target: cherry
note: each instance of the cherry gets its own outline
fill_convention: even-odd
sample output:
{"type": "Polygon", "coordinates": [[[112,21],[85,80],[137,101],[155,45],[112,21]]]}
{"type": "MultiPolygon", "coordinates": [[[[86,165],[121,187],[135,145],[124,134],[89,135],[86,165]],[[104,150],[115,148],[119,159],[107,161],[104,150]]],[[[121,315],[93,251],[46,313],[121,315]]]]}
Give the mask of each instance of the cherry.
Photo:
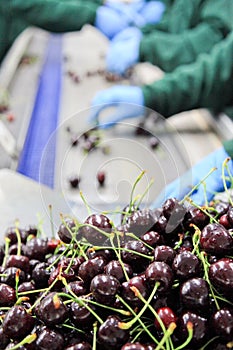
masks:
{"type": "Polygon", "coordinates": [[[79,187],[81,180],[80,176],[76,175],[73,175],[69,177],[68,181],[70,185],[71,188],[75,189],[79,188],[79,187]]]}
{"type": "Polygon", "coordinates": [[[136,287],[144,298],[146,298],[148,294],[148,290],[146,282],[144,276],[137,276],[133,277],[128,281],[122,283],[121,291],[121,295],[124,300],[130,305],[134,307],[137,307],[142,305],[141,301],[138,298],[132,290],[131,287],[136,287]]]}
{"type": "Polygon", "coordinates": [[[189,230],[192,230],[191,225],[193,224],[199,228],[201,229],[209,223],[209,218],[207,214],[205,213],[200,209],[196,207],[190,206],[192,207],[189,207],[185,215],[184,222],[185,228],[189,230]]]}
{"type": "Polygon", "coordinates": [[[5,255],[4,250],[2,246],[0,246],[0,266],[3,262],[3,260],[5,255]]]}
{"type": "Polygon", "coordinates": [[[144,268],[144,266],[147,261],[148,260],[139,254],[147,255],[149,254],[149,250],[148,249],[142,241],[136,240],[130,240],[123,245],[123,249],[121,253],[123,262],[127,263],[131,265],[134,271],[142,271],[144,268]]]}
{"type": "Polygon", "coordinates": [[[181,302],[183,305],[185,309],[190,310],[201,312],[205,312],[208,310],[209,306],[209,288],[207,283],[204,279],[200,278],[193,278],[188,280],[183,283],[180,289],[180,296],[181,302]]]}
{"type": "Polygon", "coordinates": [[[102,214],[93,214],[89,216],[88,217],[83,224],[85,224],[92,225],[90,226],[85,226],[81,228],[81,231],[83,235],[87,240],[89,242],[94,245],[99,245],[103,244],[106,240],[107,238],[104,234],[94,228],[96,227],[100,230],[105,232],[106,233],[110,233],[112,229],[112,225],[109,219],[109,218],[102,214]]]}
{"type": "Polygon", "coordinates": [[[212,223],[204,227],[201,233],[200,240],[200,247],[208,253],[216,255],[222,255],[227,254],[231,252],[233,248],[233,238],[230,234],[221,224],[217,223],[212,223]]]}
{"type": "MultiPolygon", "coordinates": [[[[81,305],[75,302],[72,302],[70,309],[70,315],[73,322],[77,327],[87,327],[92,326],[92,325],[94,321],[94,317],[92,313],[84,306],[86,305],[81,305]]],[[[95,307],[91,304],[89,304],[89,307],[93,310],[95,310],[95,307]]]]}
{"type": "Polygon", "coordinates": [[[219,224],[220,224],[226,228],[226,229],[230,229],[231,227],[231,225],[228,219],[228,215],[227,214],[223,214],[219,219],[219,224]]]}
{"type": "Polygon", "coordinates": [[[149,144],[150,148],[154,150],[155,149],[159,146],[159,139],[157,137],[153,136],[154,137],[150,137],[149,142],[149,144]]]}
{"type": "Polygon", "coordinates": [[[231,341],[233,337],[233,314],[232,310],[225,308],[224,308],[215,312],[212,316],[212,326],[216,334],[220,336],[226,341],[231,341]]]}
{"type": "Polygon", "coordinates": [[[233,207],[232,206],[230,207],[229,208],[227,212],[227,218],[231,226],[233,226],[233,207]]]}
{"type": "Polygon", "coordinates": [[[65,321],[68,315],[68,310],[62,300],[55,292],[52,292],[43,298],[39,305],[39,309],[38,310],[40,319],[47,325],[45,326],[52,326],[60,324],[65,321]]]}
{"type": "Polygon", "coordinates": [[[8,267],[10,268],[6,268],[3,272],[3,276],[1,278],[1,282],[5,283],[14,288],[15,286],[16,280],[16,276],[18,276],[19,280],[19,284],[25,281],[26,277],[26,276],[24,272],[18,268],[14,267],[8,267]]]}
{"type": "Polygon", "coordinates": [[[209,268],[209,277],[211,282],[219,292],[221,292],[225,295],[229,295],[229,297],[232,293],[233,287],[233,259],[223,258],[212,264],[209,268]]]}
{"type": "MultiPolygon", "coordinates": [[[[6,237],[10,239],[10,245],[12,245],[18,243],[18,239],[17,234],[18,232],[22,240],[23,233],[24,235],[24,230],[20,228],[14,227],[10,227],[6,230],[5,234],[5,238],[6,237]]],[[[25,240],[23,240],[23,243],[25,243],[25,240]]]]}
{"type": "Polygon", "coordinates": [[[78,274],[80,278],[81,278],[85,285],[89,284],[94,277],[99,274],[104,272],[104,268],[106,265],[106,261],[103,257],[99,256],[92,259],[88,260],[84,262],[80,265],[78,274]]]}
{"type": "Polygon", "coordinates": [[[31,332],[34,326],[35,322],[34,318],[28,313],[27,312],[25,308],[19,305],[15,305],[7,312],[4,318],[3,323],[3,328],[4,334],[13,339],[22,339],[31,332]]]}
{"type": "Polygon", "coordinates": [[[27,241],[26,246],[26,255],[27,255],[29,259],[36,259],[42,261],[44,261],[45,257],[48,252],[48,241],[49,240],[36,237],[27,241]]]}
{"type": "Polygon", "coordinates": [[[116,316],[108,316],[108,317],[104,323],[100,325],[98,332],[98,339],[105,349],[118,349],[128,341],[129,337],[129,331],[120,328],[118,324],[122,321],[116,316]]]}
{"type": "Polygon", "coordinates": [[[150,231],[140,236],[140,239],[144,242],[152,247],[154,247],[158,245],[160,245],[164,243],[164,239],[163,238],[158,232],[154,231],[150,231]]]}
{"type": "Polygon", "coordinates": [[[14,267],[18,268],[22,270],[26,273],[28,273],[30,269],[29,262],[29,258],[25,256],[19,255],[10,255],[7,259],[6,265],[7,269],[9,267],[14,267]]]}
{"type": "Polygon", "coordinates": [[[69,268],[66,266],[62,265],[58,265],[58,267],[54,270],[51,273],[48,281],[48,285],[50,285],[57,279],[58,279],[56,282],[54,287],[55,287],[56,290],[60,290],[63,286],[63,282],[57,278],[59,277],[63,277],[67,282],[73,281],[77,278],[76,277],[74,270],[70,267],[69,268]]]}
{"type": "Polygon", "coordinates": [[[97,302],[108,305],[110,305],[114,302],[115,298],[115,296],[117,293],[120,286],[120,282],[113,276],[105,274],[99,274],[92,279],[90,286],[90,291],[92,292],[93,296],[97,302]]]}
{"type": "MultiPolygon", "coordinates": [[[[156,311],[158,315],[165,327],[166,328],[170,327],[169,326],[172,322],[176,323],[177,319],[177,317],[172,309],[166,306],[167,307],[162,307],[157,310],[156,311]]],[[[154,324],[157,330],[161,330],[161,327],[156,318],[154,324]]]]}
{"type": "Polygon", "coordinates": [[[51,271],[48,270],[49,264],[45,262],[41,262],[37,264],[36,264],[35,268],[32,271],[32,278],[35,283],[36,288],[44,288],[48,286],[48,282],[50,275],[51,271]]]}
{"type": "Polygon", "coordinates": [[[104,171],[99,171],[97,174],[97,180],[100,186],[104,186],[106,178],[106,175],[104,171]]]}
{"type": "Polygon", "coordinates": [[[61,333],[60,333],[55,329],[50,329],[46,327],[43,327],[41,331],[41,333],[40,331],[36,340],[36,347],[37,345],[38,349],[45,350],[49,349],[50,350],[63,350],[64,348],[64,339],[61,333]]]}
{"type": "Polygon", "coordinates": [[[87,250],[87,255],[89,259],[96,258],[94,257],[102,256],[106,261],[110,261],[115,258],[116,258],[114,251],[111,249],[98,249],[96,250],[92,248],[91,248],[87,250]]]}
{"type": "Polygon", "coordinates": [[[14,304],[16,300],[16,294],[15,289],[7,284],[3,283],[0,283],[0,305],[2,306],[6,306],[14,304]]]}
{"type": "Polygon", "coordinates": [[[62,241],[65,243],[70,243],[72,239],[72,235],[74,234],[76,236],[77,229],[75,221],[69,218],[65,218],[63,223],[60,225],[57,233],[61,241],[62,241]]]}
{"type": "Polygon", "coordinates": [[[172,265],[174,259],[176,255],[176,251],[172,248],[169,246],[163,245],[159,245],[161,246],[157,246],[154,250],[154,260],[157,261],[162,261],[168,264],[168,265],[172,265]]]}
{"type": "Polygon", "coordinates": [[[125,281],[126,276],[123,270],[122,264],[124,264],[123,265],[128,277],[131,277],[133,273],[133,269],[132,268],[129,264],[123,263],[121,264],[120,261],[116,260],[112,260],[105,266],[104,270],[107,275],[111,275],[118,279],[121,282],[125,281]]]}
{"type": "Polygon", "coordinates": [[[206,337],[207,333],[207,320],[203,317],[202,317],[195,313],[189,311],[185,313],[179,318],[179,332],[181,339],[185,340],[188,336],[187,325],[190,322],[193,326],[193,336],[191,342],[188,344],[193,346],[193,349],[197,349],[197,345],[199,345],[203,343],[206,337]]]}
{"type": "Polygon", "coordinates": [[[186,250],[184,250],[176,255],[173,261],[172,268],[178,278],[184,280],[184,279],[188,279],[195,276],[199,276],[201,271],[201,263],[197,256],[190,252],[186,250]]]}
{"type": "Polygon", "coordinates": [[[129,232],[133,232],[135,235],[140,236],[144,234],[149,231],[153,230],[153,229],[155,222],[155,218],[154,218],[152,210],[148,209],[140,209],[142,210],[137,210],[132,213],[128,218],[127,222],[128,226],[128,230],[129,232]]]}
{"type": "Polygon", "coordinates": [[[149,284],[153,287],[156,282],[160,283],[158,287],[157,291],[162,293],[164,292],[168,292],[170,289],[173,283],[174,278],[173,273],[171,267],[167,264],[163,262],[157,261],[150,263],[145,272],[145,277],[149,284]]]}
{"type": "Polygon", "coordinates": [[[68,288],[63,288],[63,291],[68,294],[70,289],[74,294],[78,296],[83,295],[87,292],[85,291],[87,291],[83,281],[79,280],[74,281],[68,283],[68,288]]]}

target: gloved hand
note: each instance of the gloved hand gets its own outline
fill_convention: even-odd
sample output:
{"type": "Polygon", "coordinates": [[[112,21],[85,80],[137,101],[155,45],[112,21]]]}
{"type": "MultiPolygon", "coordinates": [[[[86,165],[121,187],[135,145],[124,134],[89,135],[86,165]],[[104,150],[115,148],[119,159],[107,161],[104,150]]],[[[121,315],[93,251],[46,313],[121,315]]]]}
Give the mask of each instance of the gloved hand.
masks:
{"type": "Polygon", "coordinates": [[[159,22],[160,21],[165,10],[165,4],[159,1],[151,1],[144,3],[144,4],[140,10],[139,9],[139,14],[140,14],[144,21],[144,25],[149,24],[155,24],[159,22]]]}
{"type": "Polygon", "coordinates": [[[111,43],[107,54],[106,61],[107,70],[111,72],[116,73],[122,76],[126,70],[138,62],[139,58],[139,51],[140,43],[142,36],[141,32],[138,28],[132,27],[124,30],[122,32],[115,36],[111,43]]]}
{"type": "Polygon", "coordinates": [[[128,19],[126,15],[125,17],[122,13],[111,8],[106,6],[101,6],[97,9],[95,22],[94,26],[98,29],[106,36],[110,39],[112,39],[115,35],[123,30],[128,27],[128,19]]]}
{"type": "Polygon", "coordinates": [[[110,107],[115,107],[116,109],[114,113],[109,117],[107,119],[104,124],[101,125],[102,128],[107,128],[114,125],[118,122],[120,122],[125,119],[130,118],[141,116],[145,113],[143,90],[139,87],[133,86],[120,86],[116,85],[111,88],[98,92],[92,101],[91,106],[93,107],[89,122],[93,123],[99,123],[99,119],[100,113],[110,107]]]}
{"type": "MultiPolygon", "coordinates": [[[[222,167],[223,163],[229,156],[225,151],[224,147],[223,147],[213,152],[199,162],[182,176],[171,183],[164,189],[156,200],[152,205],[152,207],[157,208],[161,206],[166,199],[173,197],[177,198],[179,200],[183,199],[185,195],[187,195],[195,185],[196,185],[210,172],[212,168],[218,168],[208,176],[204,181],[206,188],[206,198],[209,202],[213,198],[216,193],[224,191],[224,186],[222,174],[222,167]]],[[[201,205],[205,204],[205,194],[203,185],[201,184],[192,194],[190,197],[196,204],[201,205]]],[[[232,176],[233,174],[233,160],[232,159],[227,163],[232,176]]],[[[231,184],[230,181],[226,181],[227,187],[229,188],[231,184]]],[[[228,180],[228,174],[226,170],[223,172],[228,180]]]]}

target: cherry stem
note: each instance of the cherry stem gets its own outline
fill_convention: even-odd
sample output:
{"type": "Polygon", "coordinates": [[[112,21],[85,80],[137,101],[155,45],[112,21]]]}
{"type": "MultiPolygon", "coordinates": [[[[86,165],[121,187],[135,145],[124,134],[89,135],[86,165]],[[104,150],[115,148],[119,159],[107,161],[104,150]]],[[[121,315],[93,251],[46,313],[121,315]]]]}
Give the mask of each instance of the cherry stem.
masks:
{"type": "Polygon", "coordinates": [[[200,254],[200,258],[202,261],[203,266],[204,270],[204,275],[206,280],[209,285],[210,291],[215,303],[217,310],[220,310],[220,307],[217,300],[216,296],[215,296],[213,288],[211,283],[209,279],[207,267],[207,263],[208,264],[206,260],[205,259],[204,254],[206,253],[202,252],[200,254]]]}
{"type": "MultiPolygon", "coordinates": [[[[154,343],[158,344],[159,343],[158,341],[151,333],[145,325],[143,321],[139,318],[138,320],[141,325],[146,333],[147,333],[154,342],[154,343]]],[[[136,317],[137,315],[133,309],[125,302],[125,300],[118,295],[116,295],[117,299],[125,306],[126,306],[131,313],[132,315],[136,317]]],[[[164,348],[163,350],[165,350],[164,348]]]]}
{"type": "Polygon", "coordinates": [[[86,302],[91,304],[99,306],[103,308],[117,312],[125,316],[131,316],[131,312],[129,311],[118,309],[111,307],[107,305],[102,304],[95,302],[96,301],[86,299],[86,302]]]}
{"type": "MultiPolygon", "coordinates": [[[[117,257],[119,262],[120,262],[124,275],[126,279],[126,281],[129,281],[129,277],[127,272],[125,268],[125,266],[121,258],[121,255],[117,250],[115,246],[112,238],[111,237],[110,241],[114,251],[117,257]]],[[[117,234],[117,237],[118,249],[120,245],[119,239],[119,236],[117,234]]]]}
{"type": "Polygon", "coordinates": [[[176,327],[176,325],[173,321],[169,326],[160,342],[155,349],[156,350],[164,349],[163,348],[163,346],[165,342],[168,344],[166,348],[166,350],[170,350],[170,347],[168,341],[170,337],[173,333],[176,327]]]}
{"type": "Polygon", "coordinates": [[[200,350],[204,350],[215,340],[219,338],[219,336],[215,336],[215,337],[209,340],[204,346],[200,348],[200,350]]]}
{"type": "Polygon", "coordinates": [[[193,335],[193,324],[190,322],[187,323],[188,336],[185,342],[176,348],[175,350],[178,350],[185,349],[188,344],[189,344],[192,339],[193,335]]]}
{"type": "Polygon", "coordinates": [[[21,243],[21,238],[18,226],[18,221],[16,221],[15,234],[16,232],[17,242],[17,256],[20,256],[21,254],[21,247],[22,241],[21,243]]]}
{"type": "Polygon", "coordinates": [[[79,193],[82,200],[87,210],[89,217],[92,213],[92,212],[89,205],[88,204],[81,190],[79,193]]]}
{"type": "Polygon", "coordinates": [[[132,206],[133,204],[133,197],[135,189],[138,183],[142,178],[144,175],[146,171],[144,171],[146,170],[142,171],[136,179],[132,187],[131,193],[130,196],[129,208],[128,213],[131,213],[132,206]]]}
{"type": "Polygon", "coordinates": [[[63,327],[71,329],[83,334],[86,335],[86,331],[85,333],[84,331],[73,326],[69,325],[65,323],[62,324],[63,327]]]}
{"type": "Polygon", "coordinates": [[[93,325],[93,337],[92,350],[96,350],[97,342],[97,323],[96,321],[93,325]]]}
{"type": "Polygon", "coordinates": [[[36,333],[32,333],[34,334],[31,334],[25,337],[21,342],[10,348],[12,350],[16,350],[20,348],[22,346],[26,344],[30,344],[35,341],[35,340],[37,337],[36,333]]]}
{"type": "MultiPolygon", "coordinates": [[[[148,306],[153,298],[160,284],[159,282],[156,282],[154,287],[148,299],[145,303],[143,307],[137,315],[131,321],[127,322],[119,322],[119,328],[123,329],[127,329],[131,328],[134,323],[138,321],[138,320],[142,315],[148,307],[148,306]]],[[[140,299],[141,294],[139,290],[134,286],[130,287],[130,289],[134,292],[135,296],[139,298],[140,299]]]]}
{"type": "Polygon", "coordinates": [[[140,241],[141,242],[149,249],[153,251],[155,249],[148,244],[142,240],[133,233],[126,233],[126,236],[133,238],[136,240],[140,241]]]}
{"type": "Polygon", "coordinates": [[[55,236],[54,227],[53,216],[52,205],[49,205],[49,210],[50,224],[51,226],[52,238],[56,237],[55,236]]]}
{"type": "Polygon", "coordinates": [[[183,204],[187,199],[188,201],[188,197],[190,197],[193,192],[198,189],[198,188],[206,179],[207,178],[215,171],[218,169],[215,167],[211,169],[203,179],[202,179],[193,187],[192,188],[189,193],[184,196],[184,198],[178,203],[183,204]]]}
{"type": "Polygon", "coordinates": [[[9,252],[10,239],[7,237],[5,237],[5,248],[4,257],[2,265],[5,269],[7,259],[9,252]]]}
{"type": "Polygon", "coordinates": [[[230,177],[231,181],[232,184],[232,176],[230,172],[228,164],[227,163],[232,159],[229,157],[225,159],[222,165],[222,176],[223,184],[226,194],[227,192],[229,202],[231,205],[232,206],[233,206],[233,202],[231,196],[229,192],[228,187],[226,183],[226,177],[224,173],[224,171],[225,167],[230,177]]]}
{"type": "Polygon", "coordinates": [[[140,197],[140,199],[137,205],[137,208],[139,208],[145,196],[148,192],[150,188],[151,188],[154,183],[154,179],[151,179],[148,185],[143,193],[140,197]]]}
{"type": "Polygon", "coordinates": [[[18,268],[15,275],[15,285],[16,299],[18,299],[18,293],[19,279],[20,270],[18,268]]]}

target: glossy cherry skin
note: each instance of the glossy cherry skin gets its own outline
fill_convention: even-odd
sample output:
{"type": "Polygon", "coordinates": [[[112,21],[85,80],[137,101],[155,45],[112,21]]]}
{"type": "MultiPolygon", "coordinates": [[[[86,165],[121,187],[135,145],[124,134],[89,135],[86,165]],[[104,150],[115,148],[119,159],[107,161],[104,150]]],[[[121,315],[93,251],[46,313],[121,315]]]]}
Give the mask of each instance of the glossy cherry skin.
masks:
{"type": "Polygon", "coordinates": [[[116,316],[109,316],[104,323],[100,325],[98,332],[98,339],[101,345],[106,349],[118,349],[122,346],[128,341],[129,337],[129,330],[120,329],[119,324],[122,321],[116,316]]]}
{"type": "Polygon", "coordinates": [[[10,339],[4,332],[2,326],[0,329],[0,350],[4,350],[6,346],[7,346],[10,341],[10,339]]]}
{"type": "Polygon", "coordinates": [[[29,258],[30,259],[36,259],[40,261],[44,261],[45,259],[45,257],[48,252],[48,243],[47,239],[44,239],[35,237],[27,241],[26,246],[26,254],[29,258]]]}
{"type": "Polygon", "coordinates": [[[232,296],[233,284],[233,259],[223,258],[212,264],[209,268],[209,277],[211,282],[217,290],[221,292],[225,295],[232,296]]]}
{"type": "Polygon", "coordinates": [[[68,315],[68,310],[67,308],[61,299],[55,292],[51,292],[42,299],[38,307],[40,320],[41,319],[47,326],[52,326],[60,324],[64,322],[68,315]]]}
{"type": "Polygon", "coordinates": [[[88,226],[85,226],[81,228],[81,232],[83,236],[87,239],[87,241],[94,245],[98,245],[99,246],[104,243],[107,239],[106,235],[104,233],[108,234],[110,233],[112,229],[112,225],[109,218],[106,216],[102,214],[92,214],[85,220],[84,224],[88,224],[88,226]],[[94,228],[96,227],[97,229],[94,228]]]}
{"type": "Polygon", "coordinates": [[[147,350],[147,347],[144,345],[138,342],[134,342],[136,343],[126,343],[126,344],[122,346],[121,350],[147,350]]]}
{"type": "Polygon", "coordinates": [[[72,235],[75,235],[76,237],[76,233],[77,229],[75,221],[69,218],[65,218],[64,222],[60,225],[57,233],[61,241],[62,241],[65,243],[70,243],[72,239],[72,235]]]}
{"type": "Polygon", "coordinates": [[[22,270],[26,273],[28,273],[30,269],[29,262],[29,258],[27,256],[19,255],[10,255],[7,259],[6,265],[7,269],[9,267],[16,267],[22,270]]]}
{"type": "Polygon", "coordinates": [[[157,246],[154,250],[154,260],[157,261],[162,261],[171,266],[176,255],[176,251],[172,248],[169,246],[163,245],[159,245],[161,246],[157,246]]]}
{"type": "Polygon", "coordinates": [[[233,337],[233,313],[232,309],[223,308],[215,312],[212,316],[212,327],[215,333],[220,336],[227,342],[227,341],[231,341],[233,337]]]}
{"type": "Polygon", "coordinates": [[[16,294],[15,289],[7,284],[3,283],[0,283],[0,306],[9,306],[14,304],[16,300],[16,294]]]}
{"type": "Polygon", "coordinates": [[[102,303],[100,304],[111,305],[115,300],[115,296],[117,293],[120,287],[120,282],[113,276],[105,274],[99,274],[92,279],[90,286],[90,291],[92,292],[93,296],[97,302],[102,303]]]}
{"type": "Polygon", "coordinates": [[[144,276],[137,276],[133,277],[127,281],[122,283],[121,290],[121,295],[124,300],[130,305],[133,307],[139,307],[143,304],[142,303],[132,290],[131,287],[136,287],[144,298],[146,298],[148,294],[148,289],[145,278],[144,276]]]}
{"type": "Polygon", "coordinates": [[[193,336],[190,345],[192,345],[191,349],[198,349],[198,345],[202,344],[204,342],[207,335],[208,327],[207,320],[203,317],[199,316],[198,314],[194,313],[188,311],[188,312],[184,313],[179,319],[178,325],[178,329],[180,337],[184,340],[187,339],[188,335],[187,326],[188,322],[191,322],[193,326],[193,336]]]}
{"type": "Polygon", "coordinates": [[[190,207],[186,213],[184,220],[184,224],[185,228],[189,230],[194,231],[194,228],[192,228],[192,224],[196,226],[200,229],[201,229],[209,223],[209,219],[208,215],[204,213],[201,209],[194,207],[190,207]]]}
{"type": "Polygon", "coordinates": [[[162,236],[158,232],[154,231],[150,231],[140,236],[140,239],[147,244],[152,247],[157,247],[155,246],[160,245],[164,244],[164,240],[162,236]]]}
{"type": "Polygon", "coordinates": [[[233,238],[227,230],[221,224],[217,223],[212,223],[204,227],[201,233],[200,240],[200,245],[202,249],[206,252],[210,254],[218,255],[222,255],[231,253],[233,250],[233,238]]]}
{"type": "Polygon", "coordinates": [[[170,289],[173,283],[174,277],[173,272],[170,266],[163,262],[157,261],[152,263],[146,268],[145,275],[146,279],[151,286],[152,287],[154,286],[156,282],[160,283],[157,290],[159,292],[168,292],[170,289]]]}
{"type": "Polygon", "coordinates": [[[132,267],[134,272],[142,272],[144,269],[145,264],[148,262],[147,258],[142,256],[143,255],[147,256],[149,254],[149,250],[142,241],[136,240],[131,240],[127,242],[126,242],[121,253],[123,262],[128,263],[132,267]]]}
{"type": "MultiPolygon", "coordinates": [[[[162,307],[157,310],[156,311],[160,319],[164,325],[166,329],[167,329],[172,322],[176,323],[177,321],[177,317],[173,310],[170,308],[166,306],[167,307],[162,307]]],[[[154,324],[156,328],[156,329],[161,330],[161,327],[158,320],[156,318],[154,324]]]]}
{"type": "Polygon", "coordinates": [[[69,346],[64,349],[65,350],[92,350],[92,348],[90,344],[86,342],[80,342],[69,346]]]}
{"type": "MultiPolygon", "coordinates": [[[[95,319],[93,315],[85,306],[86,305],[81,305],[75,302],[72,302],[70,309],[70,315],[73,322],[77,327],[85,328],[88,327],[92,327],[93,323],[95,319]]],[[[95,310],[95,308],[92,304],[88,304],[91,309],[95,310]]]]}
{"type": "Polygon", "coordinates": [[[133,232],[135,235],[140,236],[144,234],[149,231],[153,230],[154,225],[155,223],[155,219],[152,210],[148,209],[140,209],[142,210],[137,210],[132,213],[128,218],[127,220],[128,228],[129,232],[133,232]]]}
{"type": "Polygon", "coordinates": [[[43,327],[42,331],[38,334],[38,336],[36,340],[36,346],[41,350],[64,350],[64,339],[62,335],[56,330],[54,329],[50,329],[46,327],[43,327]]]}
{"type": "Polygon", "coordinates": [[[180,296],[181,302],[183,306],[186,310],[192,310],[196,312],[203,312],[205,313],[209,308],[209,289],[208,284],[204,279],[200,278],[193,278],[186,281],[181,285],[180,292],[180,296]]]}
{"type": "Polygon", "coordinates": [[[111,275],[118,279],[121,282],[125,281],[126,277],[124,271],[125,270],[126,273],[129,278],[132,277],[133,271],[132,267],[128,264],[121,262],[117,260],[112,260],[105,266],[104,270],[106,274],[111,275]],[[123,271],[122,263],[124,267],[124,269],[123,271]]]}
{"type": "Polygon", "coordinates": [[[3,323],[3,330],[6,335],[10,338],[15,339],[22,339],[27,335],[30,333],[34,326],[35,322],[34,318],[28,313],[27,312],[25,308],[19,305],[14,305],[6,314],[3,323]]]}
{"type": "Polygon", "coordinates": [[[201,272],[201,263],[197,256],[190,252],[185,250],[176,255],[173,261],[172,268],[176,275],[176,277],[182,280],[188,279],[192,277],[199,276],[201,272]]]}
{"type": "Polygon", "coordinates": [[[80,278],[81,278],[85,285],[88,285],[95,276],[103,272],[106,265],[107,264],[105,259],[103,257],[99,256],[92,259],[85,261],[80,265],[78,274],[80,278]]]}

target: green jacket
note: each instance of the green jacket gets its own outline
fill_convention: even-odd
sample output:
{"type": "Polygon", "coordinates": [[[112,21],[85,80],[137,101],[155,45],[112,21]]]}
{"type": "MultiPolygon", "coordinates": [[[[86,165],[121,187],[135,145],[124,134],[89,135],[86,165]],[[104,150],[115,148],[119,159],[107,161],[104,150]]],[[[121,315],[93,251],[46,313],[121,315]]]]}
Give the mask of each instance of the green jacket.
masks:
{"type": "Polygon", "coordinates": [[[140,62],[147,61],[158,66],[166,72],[172,72],[177,66],[194,62],[199,54],[205,52],[210,52],[214,45],[223,39],[233,28],[233,1],[229,0],[163,0],[166,5],[166,10],[162,19],[158,24],[145,26],[142,30],[144,34],[140,44],[140,62]]]}
{"type": "Polygon", "coordinates": [[[52,32],[62,32],[79,30],[85,23],[94,24],[97,9],[102,2],[102,0],[95,0],[89,1],[75,0],[0,0],[0,62],[8,50],[11,46],[18,35],[29,26],[36,26],[52,32]]]}
{"type": "Polygon", "coordinates": [[[165,118],[180,112],[197,108],[211,108],[215,114],[226,110],[230,110],[233,105],[233,31],[221,42],[216,44],[209,54],[201,54],[194,63],[187,65],[180,66],[171,73],[167,73],[163,78],[149,85],[142,86],[143,93],[146,106],[161,113],[165,118]]]}

